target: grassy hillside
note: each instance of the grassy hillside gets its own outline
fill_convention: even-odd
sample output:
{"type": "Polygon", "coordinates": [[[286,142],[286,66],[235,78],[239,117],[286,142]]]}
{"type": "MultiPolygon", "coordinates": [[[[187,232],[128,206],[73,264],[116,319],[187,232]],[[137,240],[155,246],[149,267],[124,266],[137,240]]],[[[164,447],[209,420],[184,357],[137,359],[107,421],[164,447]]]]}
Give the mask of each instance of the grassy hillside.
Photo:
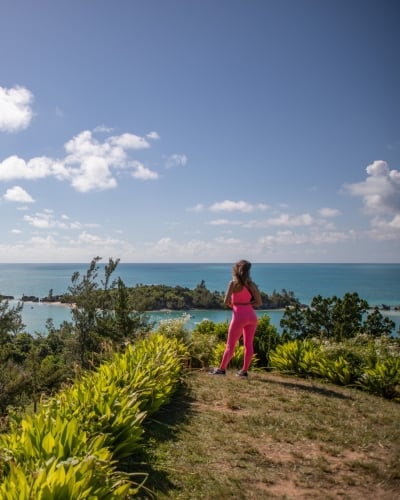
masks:
{"type": "Polygon", "coordinates": [[[157,421],[150,421],[147,430],[146,462],[151,464],[146,470],[149,474],[147,485],[153,493],[143,493],[141,498],[203,499],[289,499],[293,498],[394,500],[400,498],[400,404],[367,394],[357,390],[309,380],[285,377],[272,373],[252,372],[249,380],[238,379],[232,371],[225,377],[219,377],[200,371],[187,375],[186,386],[157,417],[157,421]]]}

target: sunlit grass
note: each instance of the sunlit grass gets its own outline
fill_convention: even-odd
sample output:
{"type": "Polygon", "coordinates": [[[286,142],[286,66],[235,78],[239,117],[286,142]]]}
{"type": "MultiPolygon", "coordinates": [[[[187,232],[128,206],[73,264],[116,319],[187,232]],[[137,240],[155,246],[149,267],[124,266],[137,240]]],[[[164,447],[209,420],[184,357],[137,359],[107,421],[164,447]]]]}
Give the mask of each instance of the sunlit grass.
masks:
{"type": "Polygon", "coordinates": [[[147,447],[150,474],[148,486],[153,490],[155,498],[197,499],[316,498],[366,498],[393,499],[400,489],[400,425],[400,405],[356,390],[308,380],[285,377],[272,373],[252,373],[249,380],[238,379],[232,372],[225,377],[214,377],[201,371],[188,374],[185,389],[168,408],[161,410],[157,425],[151,423],[147,429],[150,440],[147,447]]]}

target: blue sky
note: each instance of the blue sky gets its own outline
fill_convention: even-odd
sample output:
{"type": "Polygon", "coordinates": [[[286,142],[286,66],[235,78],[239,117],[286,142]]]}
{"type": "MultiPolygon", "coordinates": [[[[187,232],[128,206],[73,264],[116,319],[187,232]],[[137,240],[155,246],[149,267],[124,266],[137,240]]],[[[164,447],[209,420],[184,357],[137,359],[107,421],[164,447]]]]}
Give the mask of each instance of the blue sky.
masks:
{"type": "Polygon", "coordinates": [[[88,262],[95,256],[120,258],[122,262],[233,262],[242,257],[257,262],[400,262],[400,29],[400,4],[395,0],[41,0],[1,0],[0,27],[0,262],[88,262]]]}

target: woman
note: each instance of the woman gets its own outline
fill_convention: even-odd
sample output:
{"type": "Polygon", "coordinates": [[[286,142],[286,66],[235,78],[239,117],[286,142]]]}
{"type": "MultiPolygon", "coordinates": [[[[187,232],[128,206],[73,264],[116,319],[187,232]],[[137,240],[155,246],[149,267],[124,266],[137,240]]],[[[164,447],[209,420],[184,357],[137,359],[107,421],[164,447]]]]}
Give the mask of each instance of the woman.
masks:
{"type": "Polygon", "coordinates": [[[257,316],[253,308],[261,306],[262,302],[261,296],[257,287],[250,277],[251,263],[246,260],[241,260],[234,264],[232,274],[233,280],[229,283],[224,300],[224,304],[232,308],[232,317],[229,328],[226,346],[219,368],[214,369],[211,373],[214,375],[225,375],[227,367],[234,354],[235,347],[241,336],[243,336],[244,354],[243,368],[236,374],[241,377],[247,377],[253,354],[254,353],[253,342],[257,326],[257,316]]]}

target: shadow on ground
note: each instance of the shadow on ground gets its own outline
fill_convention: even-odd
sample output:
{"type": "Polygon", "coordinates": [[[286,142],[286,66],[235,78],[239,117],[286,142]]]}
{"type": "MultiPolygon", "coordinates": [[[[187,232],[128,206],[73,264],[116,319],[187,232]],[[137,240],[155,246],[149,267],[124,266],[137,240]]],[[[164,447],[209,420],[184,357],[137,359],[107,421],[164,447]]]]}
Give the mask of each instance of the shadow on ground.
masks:
{"type": "Polygon", "coordinates": [[[273,384],[282,385],[290,389],[300,390],[305,392],[316,393],[330,398],[345,399],[353,400],[354,398],[349,395],[346,395],[340,392],[330,388],[326,388],[319,386],[314,385],[312,382],[310,386],[310,384],[302,383],[300,379],[298,382],[288,381],[281,378],[277,379],[272,378],[271,376],[266,379],[259,379],[258,382],[269,384],[273,384]]]}
{"type": "Polygon", "coordinates": [[[141,499],[157,498],[157,494],[166,494],[176,486],[168,480],[168,470],[155,469],[151,466],[153,450],[153,443],[157,442],[172,441],[176,440],[176,433],[180,425],[189,419],[191,415],[191,405],[194,400],[190,396],[187,386],[183,383],[173,396],[169,404],[165,405],[154,415],[145,420],[144,429],[143,444],[141,452],[131,457],[130,461],[122,468],[126,472],[134,474],[133,481],[140,482],[145,479],[144,486],[135,497],[141,499]]]}

